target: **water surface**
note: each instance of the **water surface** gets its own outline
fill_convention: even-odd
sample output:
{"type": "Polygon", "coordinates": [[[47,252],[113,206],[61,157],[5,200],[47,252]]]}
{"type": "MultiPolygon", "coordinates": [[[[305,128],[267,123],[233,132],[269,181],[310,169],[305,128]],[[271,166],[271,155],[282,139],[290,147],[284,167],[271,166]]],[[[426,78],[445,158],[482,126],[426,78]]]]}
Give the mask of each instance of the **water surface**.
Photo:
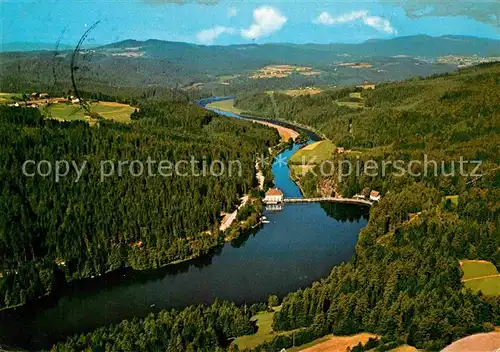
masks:
{"type": "MultiPolygon", "coordinates": [[[[211,304],[216,298],[233,301],[239,304],[265,301],[270,294],[284,295],[289,292],[309,286],[312,282],[328,275],[333,266],[350,259],[354,253],[359,231],[367,222],[368,208],[355,205],[318,204],[286,204],[280,212],[265,211],[270,223],[264,225],[245,237],[216,249],[212,254],[192,261],[147,272],[138,272],[126,270],[105,275],[96,279],[77,282],[65,288],[59,296],[39,301],[21,308],[0,313],[0,341],[5,344],[34,349],[45,348],[69,335],[89,331],[97,327],[135,317],[145,317],[148,313],[168,308],[179,308],[198,303],[211,304]]],[[[290,150],[284,151],[275,161],[272,168],[276,184],[287,197],[301,197],[299,188],[290,178],[286,160],[300,147],[296,145],[290,150]]]]}

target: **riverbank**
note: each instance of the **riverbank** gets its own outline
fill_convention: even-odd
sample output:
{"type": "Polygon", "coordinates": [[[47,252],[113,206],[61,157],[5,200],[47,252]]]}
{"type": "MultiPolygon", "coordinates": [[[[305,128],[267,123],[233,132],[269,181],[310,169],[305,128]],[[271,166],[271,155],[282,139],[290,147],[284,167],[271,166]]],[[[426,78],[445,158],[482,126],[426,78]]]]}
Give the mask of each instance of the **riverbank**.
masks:
{"type": "MultiPolygon", "coordinates": [[[[221,244],[205,250],[198,256],[189,256],[150,270],[121,269],[96,278],[70,282],[53,296],[43,301],[32,302],[28,305],[0,316],[0,340],[10,345],[34,349],[49,348],[53,342],[62,340],[77,333],[87,332],[104,325],[144,316],[162,309],[182,308],[194,304],[211,304],[215,299],[232,301],[239,305],[265,301],[270,294],[282,296],[301,287],[305,287],[327,275],[333,266],[349,260],[353,256],[359,230],[365,225],[368,216],[366,211],[347,207],[337,207],[324,204],[297,204],[283,208],[280,212],[266,212],[266,226],[259,226],[260,215],[249,210],[230,226],[238,235],[231,241],[225,241],[234,234],[218,235],[217,242],[221,244]],[[284,249],[276,253],[276,248],[284,249]],[[315,253],[310,256],[303,253],[315,253]]],[[[279,143],[271,152],[273,163],[266,172],[266,184],[269,170],[276,186],[283,190],[287,198],[301,196],[298,186],[291,180],[287,160],[300,146],[296,144],[279,143]]],[[[253,198],[259,200],[256,193],[253,198]]]]}
{"type": "Polygon", "coordinates": [[[240,110],[241,109],[236,110],[229,108],[222,105],[223,109],[217,108],[210,108],[209,105],[218,102],[233,100],[237,97],[233,96],[225,96],[223,97],[212,97],[200,100],[197,103],[200,107],[207,108],[212,111],[217,110],[225,114],[223,115],[259,122],[266,122],[272,124],[274,128],[283,127],[290,129],[297,132],[302,132],[308,136],[313,141],[318,141],[323,139],[327,139],[325,135],[311,127],[299,123],[281,119],[270,119],[253,115],[252,113],[240,110]],[[243,111],[240,113],[236,113],[232,111],[243,111]]]}
{"type": "MultiPolygon", "coordinates": [[[[268,126],[277,129],[283,142],[287,142],[291,137],[294,142],[298,137],[300,133],[295,130],[266,121],[248,116],[244,116],[245,119],[250,121],[268,126]]],[[[224,100],[219,100],[205,105],[206,108],[218,110],[230,113],[241,116],[243,111],[234,107],[234,99],[228,99],[224,100]]]]}

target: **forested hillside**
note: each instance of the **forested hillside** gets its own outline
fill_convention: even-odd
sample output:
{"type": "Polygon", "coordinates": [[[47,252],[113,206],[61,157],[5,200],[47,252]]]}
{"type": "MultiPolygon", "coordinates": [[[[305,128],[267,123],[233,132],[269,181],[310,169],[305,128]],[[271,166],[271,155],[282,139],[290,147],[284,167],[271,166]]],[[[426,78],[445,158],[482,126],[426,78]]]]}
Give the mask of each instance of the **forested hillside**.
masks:
{"type": "MultiPolygon", "coordinates": [[[[83,122],[60,122],[43,118],[37,109],[0,107],[1,192],[0,199],[0,308],[16,305],[50,292],[58,282],[91,277],[124,267],[140,269],[153,268],[202,254],[225,240],[219,232],[220,212],[234,210],[242,195],[247,193],[256,185],[254,164],[256,153],[268,153],[268,147],[278,143],[279,137],[274,129],[216,115],[196,106],[174,101],[142,103],[132,117],[135,121],[127,125],[102,120],[94,128],[83,122]],[[55,162],[62,159],[80,166],[87,163],[79,179],[73,168],[66,177],[55,180],[54,171],[48,177],[23,175],[22,166],[26,160],[55,162]],[[185,163],[179,175],[172,169],[159,173],[159,161],[166,160],[174,164],[179,160],[199,162],[194,166],[185,163]],[[213,160],[220,160],[227,170],[219,176],[219,169],[212,175],[209,168],[213,160]],[[129,166],[134,159],[140,161],[146,169],[137,177],[137,162],[131,173],[129,166]],[[102,161],[106,161],[107,173],[110,177],[102,178],[102,161]],[[120,176],[117,165],[118,161],[127,161],[120,176]],[[230,162],[237,160],[241,166],[229,171],[230,162]],[[155,162],[149,174],[147,162],[149,158],[155,162]],[[112,162],[116,173],[110,173],[112,162]]],[[[26,168],[30,174],[35,172],[35,165],[26,168]]],[[[46,163],[41,170],[47,170],[46,163]]]]}
{"type": "MultiPolygon", "coordinates": [[[[289,331],[295,329],[296,333],[281,335],[256,347],[257,351],[274,351],[293,346],[293,342],[304,343],[330,333],[341,335],[370,331],[382,337],[377,351],[385,351],[400,344],[407,344],[431,351],[438,350],[457,339],[470,334],[491,330],[500,324],[500,297],[470,291],[463,286],[459,261],[463,259],[478,259],[491,261],[498,269],[500,265],[500,223],[498,154],[499,110],[498,81],[500,65],[487,65],[451,75],[390,84],[362,94],[363,102],[359,108],[352,109],[337,103],[355,90],[349,89],[324,93],[317,96],[292,98],[276,95],[272,109],[268,107],[270,95],[260,95],[252,102],[244,98],[239,104],[258,112],[277,111],[279,117],[310,124],[351,150],[333,155],[331,160],[365,158],[412,160],[427,152],[434,157],[441,157],[448,163],[460,157],[480,159],[485,164],[484,177],[446,176],[397,177],[391,174],[384,176],[346,178],[337,184],[339,192],[347,194],[373,188],[381,190],[383,197],[372,209],[367,227],[361,231],[354,258],[348,263],[334,268],[329,276],[307,288],[291,293],[285,297],[274,319],[274,331],[289,331]],[[349,132],[349,120],[353,128],[349,132]]],[[[55,347],[82,350],[92,346],[98,348],[108,342],[106,350],[127,350],[129,346],[138,346],[134,338],[141,335],[141,347],[176,339],[171,330],[162,328],[162,316],[177,313],[163,313],[158,317],[150,317],[143,321],[124,322],[116,327],[104,328],[55,347]],[[125,347],[121,341],[130,341],[125,347]]],[[[206,326],[191,325],[193,330],[187,333],[182,322],[182,338],[177,337],[176,346],[169,342],[168,350],[179,351],[202,345],[185,345],[206,326]]],[[[336,179],[321,177],[314,182],[336,179]]]]}
{"type": "MultiPolygon", "coordinates": [[[[490,39],[455,36],[432,37],[422,35],[380,40],[374,40],[356,44],[283,44],[208,46],[150,39],[145,41],[128,40],[90,49],[80,50],[76,56],[73,71],[79,88],[94,92],[99,92],[120,89],[135,89],[138,95],[144,89],[183,88],[190,94],[211,95],[226,95],[247,91],[277,89],[313,86],[360,84],[365,80],[380,82],[453,71],[457,67],[457,62],[439,62],[438,58],[449,55],[476,57],[475,59],[500,56],[498,41],[490,39]],[[311,67],[316,71],[311,75],[293,74],[287,77],[258,79],[251,78],[252,73],[268,65],[299,65],[311,67]],[[355,62],[366,65],[357,68],[355,62]],[[344,62],[347,66],[338,66],[344,62]]],[[[0,92],[30,92],[34,91],[65,92],[72,88],[70,79],[73,51],[62,45],[58,47],[55,42],[52,49],[27,52],[0,52],[0,92]]]]}
{"type": "MultiPolygon", "coordinates": [[[[500,147],[500,97],[499,84],[500,64],[489,64],[450,74],[424,79],[413,79],[403,82],[378,85],[375,90],[361,91],[360,99],[351,97],[358,89],[350,88],[328,91],[312,96],[291,97],[287,95],[262,93],[239,96],[236,102],[237,107],[259,116],[288,120],[311,126],[323,133],[338,146],[342,147],[351,152],[336,154],[333,149],[331,159],[336,162],[359,159],[362,167],[366,160],[375,160],[380,164],[382,160],[423,160],[423,154],[427,155],[427,159],[437,161],[439,171],[443,161],[445,171],[450,173],[453,161],[459,162],[461,155],[464,160],[481,160],[483,172],[492,169],[499,163],[500,147]]],[[[389,165],[387,175],[370,177],[353,175],[337,185],[338,191],[348,197],[360,192],[367,186],[383,191],[406,184],[408,180],[404,177],[393,177],[394,165],[389,165]]],[[[447,177],[441,178],[430,177],[425,180],[452,194],[464,190],[471,179],[447,177]]],[[[478,181],[482,184],[492,186],[495,182],[494,173],[478,181]]],[[[422,171],[422,166],[415,165],[414,172],[422,171]]],[[[466,168],[474,166],[469,164],[466,168]]]]}
{"type": "MultiPolygon", "coordinates": [[[[361,231],[354,259],[349,263],[333,269],[329,277],[305,289],[290,294],[284,299],[281,311],[275,315],[274,327],[280,331],[312,326],[315,336],[329,333],[344,335],[366,330],[381,335],[384,342],[395,341],[430,350],[437,350],[465,335],[489,330],[500,323],[500,297],[483,295],[466,290],[461,283],[462,272],[459,265],[460,259],[478,259],[490,261],[500,268],[500,171],[500,64],[472,68],[459,73],[382,85],[371,91],[363,91],[360,99],[352,99],[354,89],[325,92],[319,95],[293,98],[282,95],[260,94],[240,97],[237,106],[263,116],[290,120],[316,127],[346,151],[338,153],[333,149],[330,159],[335,162],[349,160],[362,166],[371,159],[379,163],[383,160],[424,160],[423,155],[444,165],[444,173],[423,173],[422,163],[412,169],[419,176],[398,176],[390,166],[386,174],[339,177],[339,170],[332,176],[321,176],[318,166],[305,177],[312,186],[307,191],[312,194],[321,193],[320,185],[325,182],[334,183],[338,193],[349,196],[375,189],[382,192],[382,200],[372,209],[368,226],[361,231]],[[461,176],[458,170],[451,176],[453,162],[461,159],[482,161],[480,176],[461,176]],[[357,102],[347,107],[343,101],[357,102]]],[[[276,340],[265,348],[291,347],[291,341],[276,340]]]]}
{"type": "Polygon", "coordinates": [[[162,311],[157,314],[151,314],[146,318],[127,321],[108,327],[102,327],[89,334],[71,338],[55,347],[51,350],[61,352],[91,350],[136,351],[224,351],[232,339],[239,336],[253,333],[256,327],[250,320],[251,310],[237,307],[230,303],[217,301],[209,307],[197,306],[192,306],[180,311],[162,311]]]}

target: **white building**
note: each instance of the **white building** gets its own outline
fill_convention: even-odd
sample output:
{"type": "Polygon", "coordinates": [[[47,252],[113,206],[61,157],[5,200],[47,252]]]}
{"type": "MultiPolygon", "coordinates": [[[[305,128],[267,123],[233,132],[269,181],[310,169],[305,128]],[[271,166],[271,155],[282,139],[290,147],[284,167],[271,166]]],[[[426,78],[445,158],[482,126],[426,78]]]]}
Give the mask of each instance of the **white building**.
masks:
{"type": "Polygon", "coordinates": [[[283,194],[279,189],[273,188],[274,189],[269,189],[266,193],[264,200],[264,203],[267,204],[278,204],[283,202],[283,194]]]}

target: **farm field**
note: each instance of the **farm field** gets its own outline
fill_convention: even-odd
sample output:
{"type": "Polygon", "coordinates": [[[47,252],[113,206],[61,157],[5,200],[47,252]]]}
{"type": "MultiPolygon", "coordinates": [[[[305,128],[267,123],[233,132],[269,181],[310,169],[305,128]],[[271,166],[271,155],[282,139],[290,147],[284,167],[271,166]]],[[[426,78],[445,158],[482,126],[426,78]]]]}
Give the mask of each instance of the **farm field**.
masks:
{"type": "Polygon", "coordinates": [[[496,267],[491,262],[480,260],[462,260],[460,263],[462,269],[464,273],[462,280],[464,286],[476,292],[480,291],[489,296],[495,296],[500,295],[500,275],[496,267]]]}
{"type": "Polygon", "coordinates": [[[22,94],[16,93],[14,93],[0,92],[0,103],[8,103],[13,102],[12,98],[16,98],[20,99],[22,96],[22,94]]]}
{"type": "Polygon", "coordinates": [[[377,336],[373,334],[369,333],[360,333],[355,335],[349,336],[341,336],[329,335],[319,339],[315,340],[310,343],[300,346],[288,349],[287,348],[287,352],[319,352],[342,351],[347,351],[360,343],[362,344],[366,344],[370,338],[376,338],[377,336]]]}
{"type": "Polygon", "coordinates": [[[334,102],[340,106],[343,106],[355,109],[361,108],[365,108],[364,107],[363,103],[359,102],[348,102],[336,101],[334,102]]]}
{"type": "Polygon", "coordinates": [[[306,146],[297,151],[290,159],[290,164],[302,164],[304,159],[306,164],[320,164],[322,161],[330,159],[335,150],[335,145],[331,141],[327,140],[316,142],[306,146]]]}
{"type": "Polygon", "coordinates": [[[451,352],[474,351],[497,351],[500,344],[500,332],[496,331],[486,333],[480,333],[469,336],[456,341],[442,350],[442,352],[451,352]]]}
{"type": "Polygon", "coordinates": [[[481,291],[484,295],[489,296],[500,296],[500,275],[497,274],[496,276],[487,277],[475,279],[465,282],[465,287],[477,292],[481,291]]]}
{"type": "Polygon", "coordinates": [[[322,90],[317,88],[303,88],[301,89],[293,89],[281,91],[280,92],[288,95],[293,97],[297,96],[308,95],[314,95],[318,94],[322,92],[322,90]]]}
{"type": "Polygon", "coordinates": [[[262,68],[250,75],[250,78],[254,79],[271,78],[284,78],[289,76],[293,73],[297,73],[306,76],[317,75],[321,72],[312,71],[312,67],[306,66],[284,65],[271,65],[262,68]]]}
{"type": "Polygon", "coordinates": [[[498,274],[498,270],[492,263],[488,261],[476,260],[461,260],[460,264],[464,274],[462,278],[464,281],[469,279],[481,277],[498,274]]]}
{"type": "MultiPolygon", "coordinates": [[[[114,120],[118,122],[127,123],[131,121],[130,116],[135,109],[129,105],[113,102],[98,102],[90,105],[91,111],[96,112],[104,118],[114,120]]],[[[85,111],[78,105],[60,104],[52,104],[49,108],[40,107],[40,110],[44,113],[53,118],[70,121],[77,120],[90,120],[89,116],[85,116],[85,111]]]]}

